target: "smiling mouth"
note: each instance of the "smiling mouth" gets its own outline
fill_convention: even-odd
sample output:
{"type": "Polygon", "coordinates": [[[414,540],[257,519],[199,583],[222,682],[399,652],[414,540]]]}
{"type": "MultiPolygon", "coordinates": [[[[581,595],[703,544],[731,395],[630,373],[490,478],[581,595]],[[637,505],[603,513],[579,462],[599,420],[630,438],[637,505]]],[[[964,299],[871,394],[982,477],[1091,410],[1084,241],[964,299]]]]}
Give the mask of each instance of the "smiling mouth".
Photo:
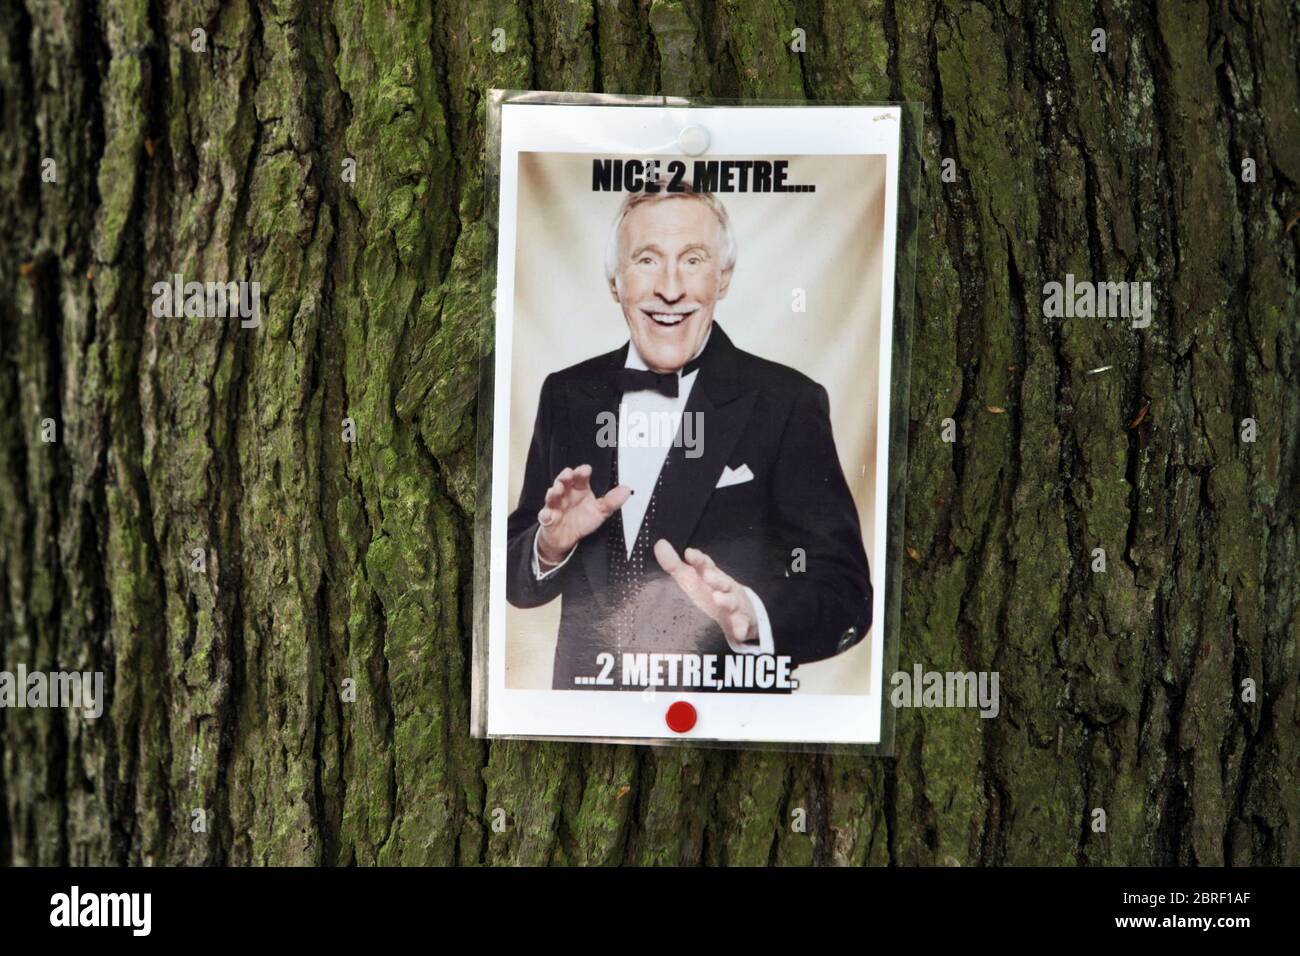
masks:
{"type": "Polygon", "coordinates": [[[644,310],[643,308],[643,313],[647,316],[656,324],[665,327],[670,327],[682,324],[694,314],[697,310],[693,309],[685,312],[667,312],[644,310]]]}

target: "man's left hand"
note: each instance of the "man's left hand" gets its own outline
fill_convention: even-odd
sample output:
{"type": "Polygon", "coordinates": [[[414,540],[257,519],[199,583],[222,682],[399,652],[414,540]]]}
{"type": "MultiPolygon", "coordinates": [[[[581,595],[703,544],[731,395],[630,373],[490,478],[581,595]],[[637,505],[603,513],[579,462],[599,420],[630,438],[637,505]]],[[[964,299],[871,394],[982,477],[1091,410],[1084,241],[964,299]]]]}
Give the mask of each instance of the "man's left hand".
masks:
{"type": "Polygon", "coordinates": [[[678,585],[699,609],[722,627],[730,643],[736,645],[754,642],[758,636],[757,614],[744,587],[720,569],[708,555],[694,548],[686,548],[681,557],[666,539],[659,539],[654,546],[654,554],[660,566],[678,585]]]}

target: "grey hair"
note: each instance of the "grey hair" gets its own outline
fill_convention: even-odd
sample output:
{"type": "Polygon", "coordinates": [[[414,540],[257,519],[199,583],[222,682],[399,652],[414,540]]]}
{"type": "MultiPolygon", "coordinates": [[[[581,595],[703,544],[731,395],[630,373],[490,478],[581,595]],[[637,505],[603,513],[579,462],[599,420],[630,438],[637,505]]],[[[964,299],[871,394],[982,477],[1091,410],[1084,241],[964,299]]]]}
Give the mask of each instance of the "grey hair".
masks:
{"type": "Polygon", "coordinates": [[[662,177],[655,180],[660,190],[653,192],[645,190],[627,193],[613,221],[607,242],[605,260],[606,281],[612,282],[618,270],[618,239],[621,226],[631,210],[642,204],[652,202],[689,199],[704,203],[718,219],[722,236],[723,271],[733,268],[737,259],[738,247],[728,214],[722,203],[712,194],[694,190],[690,183],[684,180],[678,184],[680,191],[667,192],[668,181],[662,177]]]}

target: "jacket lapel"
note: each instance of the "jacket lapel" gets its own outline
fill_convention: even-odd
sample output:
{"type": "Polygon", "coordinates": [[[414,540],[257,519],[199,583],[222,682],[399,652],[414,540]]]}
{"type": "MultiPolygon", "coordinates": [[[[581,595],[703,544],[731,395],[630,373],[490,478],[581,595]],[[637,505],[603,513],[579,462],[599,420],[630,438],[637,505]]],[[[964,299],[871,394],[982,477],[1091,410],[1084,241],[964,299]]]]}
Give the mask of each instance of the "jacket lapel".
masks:
{"type": "MultiPolygon", "coordinates": [[[[628,345],[607,355],[595,375],[575,387],[570,407],[572,418],[569,423],[569,431],[574,441],[572,460],[574,464],[590,463],[592,467],[591,487],[597,496],[604,496],[612,486],[613,446],[601,447],[597,440],[600,430],[598,423],[602,412],[611,412],[617,418],[619,395],[614,383],[614,374],[625,365],[628,345]]],[[[593,591],[602,606],[607,602],[608,562],[606,544],[613,522],[607,521],[598,532],[580,546],[583,564],[593,591]]]]}
{"type": "Polygon", "coordinates": [[[700,457],[686,457],[684,446],[674,446],[669,453],[668,471],[660,488],[659,519],[656,536],[665,538],[680,552],[686,546],[751,415],[758,392],[739,381],[736,370],[736,348],[715,322],[707,347],[701,357],[699,376],[684,410],[687,415],[698,414],[702,427],[698,430],[700,457]]]}
{"type": "Polygon", "coordinates": [[[750,391],[724,405],[715,405],[706,390],[693,389],[686,407],[686,414],[699,413],[702,421],[700,457],[686,458],[684,447],[674,447],[670,453],[671,463],[660,489],[658,537],[666,538],[680,553],[689,540],[751,414],[757,393],[750,391]]]}

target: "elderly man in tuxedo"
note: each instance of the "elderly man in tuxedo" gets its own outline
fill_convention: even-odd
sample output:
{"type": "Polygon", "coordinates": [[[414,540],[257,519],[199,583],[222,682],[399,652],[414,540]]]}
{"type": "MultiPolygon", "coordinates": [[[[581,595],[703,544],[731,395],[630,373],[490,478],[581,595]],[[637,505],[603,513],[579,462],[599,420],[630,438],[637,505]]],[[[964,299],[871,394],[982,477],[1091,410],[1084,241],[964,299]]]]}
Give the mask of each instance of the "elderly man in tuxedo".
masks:
{"type": "Polygon", "coordinates": [[[614,220],[606,255],[606,277],[629,332],[627,345],[547,376],[542,389],[518,507],[508,519],[507,598],[515,607],[532,607],[563,599],[552,686],[556,689],[590,689],[600,655],[651,652],[786,655],[795,666],[840,654],[865,636],[872,617],[872,586],[857,513],[834,446],[826,390],[800,372],[738,349],[715,321],[715,306],[726,296],[736,264],[737,246],[726,210],[714,195],[666,190],[629,193],[614,220]],[[615,442],[601,422],[666,416],[697,421],[694,449],[688,443],[631,441],[624,426],[615,442]]]}

